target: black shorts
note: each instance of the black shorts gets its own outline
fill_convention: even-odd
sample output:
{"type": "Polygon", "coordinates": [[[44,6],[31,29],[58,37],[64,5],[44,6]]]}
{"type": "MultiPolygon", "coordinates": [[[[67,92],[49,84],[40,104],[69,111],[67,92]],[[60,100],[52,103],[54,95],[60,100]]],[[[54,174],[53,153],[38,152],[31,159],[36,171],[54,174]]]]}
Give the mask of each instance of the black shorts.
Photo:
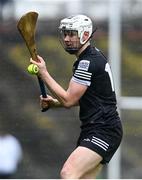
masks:
{"type": "Polygon", "coordinates": [[[79,139],[78,138],[77,146],[82,146],[90,149],[94,151],[100,155],[104,159],[100,162],[103,164],[105,164],[109,162],[114,154],[118,148],[121,142],[123,133],[121,122],[117,122],[117,125],[116,125],[112,127],[111,126],[107,127],[95,127],[95,125],[93,125],[86,129],[82,129],[79,139]]]}

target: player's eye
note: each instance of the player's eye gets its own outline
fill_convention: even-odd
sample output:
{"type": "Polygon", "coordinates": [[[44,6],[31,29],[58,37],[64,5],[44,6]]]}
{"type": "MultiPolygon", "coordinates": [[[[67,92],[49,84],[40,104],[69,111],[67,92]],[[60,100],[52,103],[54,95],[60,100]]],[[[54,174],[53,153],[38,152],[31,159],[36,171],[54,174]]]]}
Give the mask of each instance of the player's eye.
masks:
{"type": "Polygon", "coordinates": [[[62,32],[64,37],[68,36],[73,37],[73,36],[77,36],[77,31],[67,30],[66,30],[62,32]]]}
{"type": "Polygon", "coordinates": [[[68,31],[64,31],[63,34],[65,38],[67,35],[69,35],[69,32],[68,31]]]}
{"type": "Polygon", "coordinates": [[[77,36],[77,31],[70,31],[70,35],[71,37],[76,36],[77,36]]]}

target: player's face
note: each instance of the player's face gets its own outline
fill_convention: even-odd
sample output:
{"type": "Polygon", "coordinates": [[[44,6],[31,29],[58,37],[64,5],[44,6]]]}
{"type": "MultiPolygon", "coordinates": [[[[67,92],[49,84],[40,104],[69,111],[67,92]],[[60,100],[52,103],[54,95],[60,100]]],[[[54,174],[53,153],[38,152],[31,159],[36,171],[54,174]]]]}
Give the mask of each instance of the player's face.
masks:
{"type": "Polygon", "coordinates": [[[63,30],[61,33],[61,37],[62,43],[66,51],[70,53],[71,54],[75,54],[77,52],[80,47],[80,40],[78,36],[78,32],[77,31],[69,30],[63,30]]]}
{"type": "Polygon", "coordinates": [[[64,31],[63,34],[63,39],[67,47],[72,47],[73,48],[78,46],[79,42],[78,34],[77,31],[64,31]]]}

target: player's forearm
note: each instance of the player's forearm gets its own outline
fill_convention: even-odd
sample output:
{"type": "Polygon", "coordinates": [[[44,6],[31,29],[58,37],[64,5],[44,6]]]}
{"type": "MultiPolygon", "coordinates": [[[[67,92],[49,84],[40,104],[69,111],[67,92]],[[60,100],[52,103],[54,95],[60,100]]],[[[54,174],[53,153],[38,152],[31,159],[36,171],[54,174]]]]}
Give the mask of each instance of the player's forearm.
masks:
{"type": "MultiPolygon", "coordinates": [[[[54,101],[50,103],[49,107],[52,108],[57,108],[64,107],[63,104],[62,104],[56,99],[54,99],[54,101]]],[[[78,103],[77,103],[75,104],[74,105],[74,106],[78,106],[78,103]]]]}
{"type": "Polygon", "coordinates": [[[53,99],[55,100],[51,102],[49,106],[51,107],[49,108],[54,108],[63,107],[63,106],[57,99],[53,99]]]}
{"type": "Polygon", "coordinates": [[[52,94],[57,98],[58,102],[55,103],[55,105],[52,105],[56,107],[57,106],[58,108],[58,106],[62,107],[60,106],[69,107],[73,106],[77,103],[74,104],[68,97],[68,95],[66,91],[53,79],[47,71],[43,73],[42,74],[42,78],[45,83],[52,94]]]}

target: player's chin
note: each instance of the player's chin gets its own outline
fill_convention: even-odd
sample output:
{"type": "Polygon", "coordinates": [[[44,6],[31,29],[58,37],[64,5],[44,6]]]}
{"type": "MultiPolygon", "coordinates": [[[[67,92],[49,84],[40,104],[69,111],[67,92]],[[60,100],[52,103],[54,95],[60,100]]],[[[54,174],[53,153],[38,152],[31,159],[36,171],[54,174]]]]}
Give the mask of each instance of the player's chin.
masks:
{"type": "Polygon", "coordinates": [[[66,52],[68,52],[70,54],[76,54],[78,52],[78,48],[65,48],[66,52]]]}

